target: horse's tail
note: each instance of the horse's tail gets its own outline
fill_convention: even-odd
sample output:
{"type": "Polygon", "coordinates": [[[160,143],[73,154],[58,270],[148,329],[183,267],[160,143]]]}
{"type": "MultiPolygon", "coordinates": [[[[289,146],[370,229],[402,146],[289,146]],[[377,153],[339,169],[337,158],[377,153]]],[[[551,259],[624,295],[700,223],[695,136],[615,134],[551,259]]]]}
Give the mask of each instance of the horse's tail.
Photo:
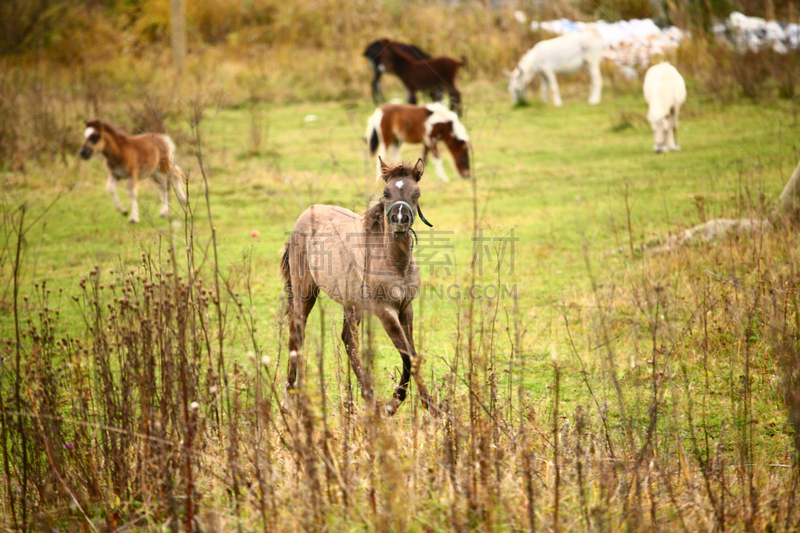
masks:
{"type": "Polygon", "coordinates": [[[162,168],[170,179],[179,201],[184,206],[187,202],[187,198],[183,184],[188,181],[188,177],[183,168],[179,166],[175,158],[176,146],[173,140],[167,134],[161,134],[159,145],[162,151],[162,158],[166,159],[162,163],[162,168]]]}
{"type": "Polygon", "coordinates": [[[377,130],[373,129],[369,142],[370,150],[370,154],[373,155],[376,151],[378,147],[379,142],[377,130]]]}
{"type": "Polygon", "coordinates": [[[287,241],[284,246],[284,250],[281,258],[280,267],[281,276],[284,278],[284,291],[286,292],[289,305],[287,305],[287,313],[290,308],[293,297],[290,273],[290,264],[289,260],[290,246],[290,241],[287,241]]]}
{"type": "Polygon", "coordinates": [[[365,135],[365,140],[369,146],[370,156],[374,156],[380,144],[380,138],[381,124],[383,117],[383,112],[379,107],[368,121],[368,123],[365,135]]]}

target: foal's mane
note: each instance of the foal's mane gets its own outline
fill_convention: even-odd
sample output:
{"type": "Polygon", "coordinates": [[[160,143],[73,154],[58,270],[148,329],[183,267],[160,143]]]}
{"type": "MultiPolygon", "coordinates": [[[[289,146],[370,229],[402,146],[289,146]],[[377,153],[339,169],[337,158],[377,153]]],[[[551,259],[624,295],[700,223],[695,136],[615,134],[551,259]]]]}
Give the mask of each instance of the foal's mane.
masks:
{"type": "Polygon", "coordinates": [[[127,134],[119,128],[104,120],[96,119],[96,121],[103,127],[103,131],[107,131],[113,136],[121,136],[127,134]]]}
{"type": "Polygon", "coordinates": [[[384,232],[384,207],[385,209],[384,202],[380,201],[366,210],[363,215],[363,224],[366,231],[370,233],[380,234],[384,232]]]}

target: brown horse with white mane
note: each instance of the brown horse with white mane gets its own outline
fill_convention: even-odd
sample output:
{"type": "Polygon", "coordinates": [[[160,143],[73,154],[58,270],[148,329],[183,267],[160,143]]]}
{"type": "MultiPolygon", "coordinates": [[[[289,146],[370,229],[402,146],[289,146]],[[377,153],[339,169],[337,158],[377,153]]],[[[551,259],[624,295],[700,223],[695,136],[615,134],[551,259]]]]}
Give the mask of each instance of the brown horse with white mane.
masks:
{"type": "Polygon", "coordinates": [[[138,179],[153,178],[160,191],[162,206],[159,216],[166,217],[169,213],[169,186],[171,181],[181,205],[185,205],[187,200],[182,183],[186,178],[182,170],[175,163],[175,145],[171,138],[165,134],[145,133],[133,136],[128,135],[109,123],[95,119],[86,122],[85,140],[79,152],[82,159],[88,159],[95,153],[103,153],[110,174],[107,183],[107,190],[113,199],[114,205],[124,215],[129,214],[121,205],[117,192],[118,180],[128,179],[129,199],[131,203],[129,222],[139,223],[138,194],[138,179]]]}
{"type": "Polygon", "coordinates": [[[444,171],[439,154],[438,143],[443,141],[451,153],[459,174],[466,179],[470,176],[469,152],[470,148],[469,138],[457,115],[438,102],[422,106],[395,104],[388,104],[378,108],[368,121],[365,137],[372,157],[376,154],[386,160],[387,150],[391,147],[389,159],[393,161],[399,159],[400,147],[403,142],[423,144],[422,160],[427,163],[427,156],[430,151],[438,176],[444,181],[450,181],[444,171]]]}
{"type": "Polygon", "coordinates": [[[384,406],[385,412],[391,416],[405,399],[410,378],[414,377],[423,404],[432,415],[438,412],[425,386],[421,372],[421,357],[415,352],[413,336],[413,301],[420,291],[420,274],[412,252],[412,227],[419,209],[420,190],[418,184],[422,177],[424,165],[421,159],[412,167],[405,163],[390,165],[381,162],[381,176],[386,184],[380,201],[360,216],[339,206],[312,205],[297,220],[281,260],[281,270],[289,300],[290,328],[287,390],[293,390],[302,376],[302,350],[306,321],[321,291],[340,304],[344,311],[342,338],[364,399],[371,408],[376,408],[374,393],[365,377],[358,351],[358,326],[366,310],[378,317],[402,359],[402,375],[392,397],[384,406]]]}

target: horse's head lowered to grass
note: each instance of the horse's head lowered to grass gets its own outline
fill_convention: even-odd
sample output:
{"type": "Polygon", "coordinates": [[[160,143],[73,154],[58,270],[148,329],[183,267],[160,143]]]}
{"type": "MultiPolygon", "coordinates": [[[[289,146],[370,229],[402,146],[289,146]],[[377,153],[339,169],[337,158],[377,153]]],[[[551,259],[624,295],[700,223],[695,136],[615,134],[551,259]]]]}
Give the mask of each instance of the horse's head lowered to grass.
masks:
{"type": "Polygon", "coordinates": [[[503,74],[509,79],[508,91],[511,97],[513,105],[516,105],[524,101],[527,86],[530,82],[530,79],[525,79],[523,70],[518,65],[513,71],[509,71],[503,68],[503,74]]]}

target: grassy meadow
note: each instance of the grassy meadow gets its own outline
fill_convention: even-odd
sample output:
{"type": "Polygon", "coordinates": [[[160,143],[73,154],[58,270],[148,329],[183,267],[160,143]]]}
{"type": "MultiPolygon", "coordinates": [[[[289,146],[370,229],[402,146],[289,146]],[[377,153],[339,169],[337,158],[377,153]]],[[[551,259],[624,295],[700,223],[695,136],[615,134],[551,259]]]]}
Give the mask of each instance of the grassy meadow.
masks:
{"type": "MultiPolygon", "coordinates": [[[[422,181],[420,204],[437,233],[419,230],[418,260],[440,238],[436,268],[423,267],[424,296],[415,303],[415,336],[428,386],[443,412],[441,419],[427,415],[411,387],[409,397],[392,419],[366,411],[340,341],[341,307],[327,299],[319,300],[306,329],[304,384],[298,394],[284,394],[288,337],[279,264],[281,249],[298,216],[311,204],[332,204],[363,212],[382,192],[362,136],[374,106],[367,96],[369,65],[354,54],[346,82],[307,88],[290,97],[275,78],[248,71],[240,48],[213,71],[215,49],[207,48],[203,70],[172,95],[132,101],[122,82],[98,89],[81,77],[70,89],[59,66],[37,96],[16,95],[31,117],[39,106],[57,117],[49,129],[27,119],[17,126],[33,141],[51,146],[50,155],[8,160],[0,172],[3,217],[0,256],[0,473],[0,529],[44,531],[484,531],[795,530],[798,523],[800,385],[797,244],[791,221],[778,218],[760,231],[654,252],[656,246],[680,231],[715,218],[767,218],[800,157],[797,97],[723,97],[699,75],[691,78],[678,136],[683,151],[655,155],[640,86],[606,70],[602,104],[588,106],[588,75],[579,73],[562,81],[563,108],[542,105],[535,85],[525,106],[512,107],[501,76],[481,64],[463,80],[464,123],[472,141],[472,179],[460,180],[448,153],[442,157],[451,182],[440,182],[430,164],[422,181]],[[141,223],[133,226],[111,206],[102,159],[78,160],[82,121],[101,112],[132,133],[152,119],[177,140],[179,164],[189,171],[190,208],[184,211],[172,194],[172,215],[162,220],[154,185],[140,186],[141,223]],[[481,270],[471,267],[477,234],[486,237],[481,270]]],[[[379,400],[389,399],[399,375],[400,358],[377,321],[365,319],[360,346],[379,400]]],[[[29,66],[18,60],[0,81],[0,94],[7,95],[29,66]]],[[[384,76],[384,91],[391,97],[404,97],[398,80],[384,76]]],[[[405,145],[402,157],[416,161],[420,147],[405,145]]],[[[493,48],[482,57],[487,63],[509,52],[493,48]]],[[[285,69],[288,59],[278,50],[275,61],[285,69]]]]}

